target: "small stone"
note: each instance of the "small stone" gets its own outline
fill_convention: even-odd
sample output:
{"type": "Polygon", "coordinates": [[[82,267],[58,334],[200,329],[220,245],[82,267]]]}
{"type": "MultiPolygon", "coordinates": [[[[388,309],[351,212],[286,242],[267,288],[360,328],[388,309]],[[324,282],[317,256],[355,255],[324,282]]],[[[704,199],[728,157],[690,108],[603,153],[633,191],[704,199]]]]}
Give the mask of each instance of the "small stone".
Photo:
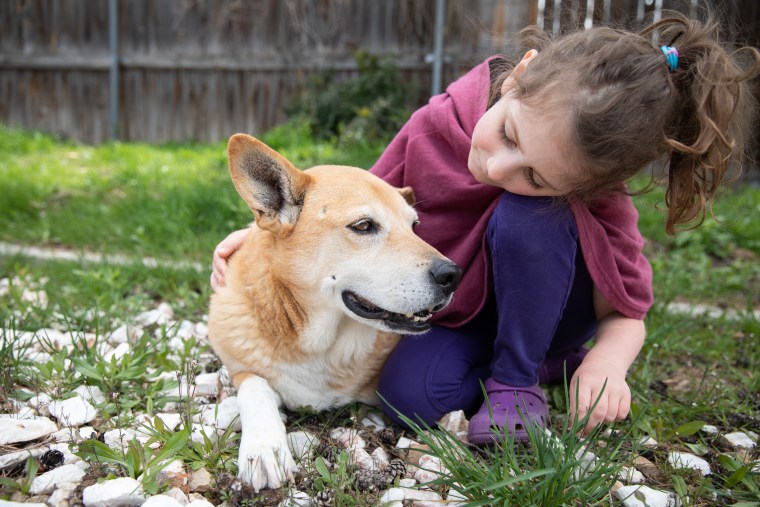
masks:
{"type": "Polygon", "coordinates": [[[366,417],[362,419],[361,424],[367,428],[371,428],[375,431],[379,431],[385,429],[387,425],[386,424],[381,414],[376,412],[369,412],[366,417]]]}
{"type": "Polygon", "coordinates": [[[202,492],[207,492],[212,490],[212,479],[211,475],[205,467],[198,470],[194,470],[190,472],[190,479],[188,485],[189,491],[202,492]]]}
{"type": "Polygon", "coordinates": [[[106,403],[106,398],[104,394],[101,389],[97,386],[82,385],[77,387],[74,391],[79,397],[88,402],[95,405],[102,404],[106,403]]]}
{"type": "Polygon", "coordinates": [[[156,475],[156,479],[157,483],[162,484],[167,483],[173,486],[177,487],[186,485],[188,480],[188,475],[185,470],[184,463],[180,460],[173,460],[165,465],[156,475]]]}
{"type": "Polygon", "coordinates": [[[703,476],[711,475],[712,472],[709,463],[704,459],[692,454],[673,451],[668,454],[667,462],[673,467],[678,469],[689,468],[698,471],[703,476]]]}
{"type": "Polygon", "coordinates": [[[211,426],[224,430],[231,426],[233,427],[234,431],[241,431],[241,424],[239,416],[239,409],[237,397],[232,396],[224,399],[221,403],[204,405],[200,407],[200,417],[199,421],[204,425],[211,426]]]}
{"type": "Polygon", "coordinates": [[[364,448],[357,445],[353,445],[348,449],[349,459],[349,463],[365,470],[375,470],[374,466],[374,462],[372,458],[364,448]]]}
{"type": "Polygon", "coordinates": [[[722,435],[719,440],[720,444],[725,447],[733,449],[740,448],[752,449],[757,445],[746,432],[734,432],[722,435]]]}
{"type": "Polygon", "coordinates": [[[92,438],[97,435],[96,431],[93,427],[89,426],[84,426],[79,428],[79,435],[80,439],[84,440],[92,438]]]}
{"type": "Polygon", "coordinates": [[[123,507],[140,506],[145,502],[146,498],[141,485],[139,481],[127,477],[123,477],[94,484],[88,487],[83,490],[83,502],[86,507],[109,507],[118,506],[123,507]]]}
{"type": "Polygon", "coordinates": [[[204,425],[198,424],[193,424],[192,428],[191,439],[193,442],[200,443],[205,445],[207,437],[213,444],[219,441],[219,435],[215,427],[211,426],[204,425]]]}
{"type": "Polygon", "coordinates": [[[130,352],[131,348],[130,344],[125,342],[119,344],[114,348],[108,351],[103,354],[103,359],[107,362],[109,362],[113,359],[118,363],[124,356],[130,352]]]}
{"type": "Polygon", "coordinates": [[[85,472],[75,465],[71,464],[69,465],[64,465],[44,473],[34,478],[29,492],[34,495],[43,494],[49,494],[56,488],[63,484],[70,483],[79,484],[85,476],[85,472]]]}
{"type": "Polygon", "coordinates": [[[161,494],[163,495],[155,495],[148,498],[142,505],[142,507],[183,507],[184,504],[181,503],[174,498],[170,496],[161,494]]]}
{"type": "Polygon", "coordinates": [[[381,447],[377,447],[370,455],[373,461],[373,469],[378,470],[382,470],[389,466],[390,459],[386,451],[381,447]]]}
{"type": "Polygon", "coordinates": [[[406,491],[410,491],[408,489],[399,487],[395,487],[387,490],[382,494],[378,501],[379,505],[384,505],[385,503],[396,502],[396,501],[400,502],[406,499],[406,491]]]}
{"type": "Polygon", "coordinates": [[[48,409],[51,415],[57,419],[60,424],[67,427],[76,427],[92,421],[97,417],[98,412],[90,403],[78,396],[62,400],[54,400],[49,404],[48,409]]]}
{"type": "Polygon", "coordinates": [[[301,462],[306,460],[310,460],[319,444],[319,438],[309,432],[303,431],[295,431],[287,434],[287,443],[292,455],[296,462],[301,462]]]}
{"type": "Polygon", "coordinates": [[[649,436],[644,436],[646,437],[642,437],[639,441],[639,445],[651,448],[656,447],[659,445],[657,441],[653,438],[649,436]]]}
{"type": "Polygon", "coordinates": [[[115,330],[108,336],[107,341],[114,345],[117,345],[123,343],[135,343],[143,334],[143,329],[138,326],[131,326],[127,324],[123,324],[115,330]]]}
{"type": "Polygon", "coordinates": [[[417,442],[406,437],[400,437],[395,447],[397,449],[409,449],[415,446],[421,445],[417,442]]]}
{"type": "Polygon", "coordinates": [[[106,445],[115,450],[121,450],[127,447],[133,439],[137,438],[137,434],[131,429],[114,429],[103,434],[103,440],[106,445]]]}
{"type": "Polygon", "coordinates": [[[631,484],[640,484],[644,482],[644,477],[642,473],[632,467],[622,467],[618,476],[618,480],[631,484]]]}
{"type": "Polygon", "coordinates": [[[18,451],[0,455],[0,470],[3,470],[17,466],[25,463],[30,456],[36,458],[42,455],[47,450],[43,448],[18,451]]]}
{"type": "Polygon", "coordinates": [[[58,430],[57,425],[51,420],[45,417],[41,417],[34,419],[16,419],[8,417],[0,418],[0,445],[4,445],[32,441],[49,435],[58,430]]]}
{"type": "Polygon", "coordinates": [[[417,481],[413,478],[404,478],[399,480],[399,487],[402,488],[413,488],[417,483],[417,481]]]}
{"type": "Polygon", "coordinates": [[[168,491],[164,493],[164,494],[173,498],[178,501],[182,506],[187,505],[190,501],[188,495],[184,493],[182,489],[178,487],[174,487],[168,491]]]}
{"type": "Polygon", "coordinates": [[[716,426],[706,424],[702,426],[701,431],[709,435],[717,435],[719,432],[719,428],[716,426]]]}
{"type": "Polygon", "coordinates": [[[652,489],[646,486],[636,485],[631,486],[622,486],[614,493],[617,498],[622,501],[624,507],[675,507],[680,506],[680,502],[675,494],[652,489]]]}
{"type": "Polygon", "coordinates": [[[213,504],[204,498],[200,498],[202,499],[197,499],[192,501],[188,503],[186,507],[215,507],[214,504],[213,504]]]}
{"type": "Polygon", "coordinates": [[[342,446],[347,449],[351,447],[366,448],[366,443],[360,435],[358,430],[339,427],[332,430],[330,434],[330,437],[342,446]]]}
{"type": "Polygon", "coordinates": [[[461,485],[457,483],[453,483],[451,488],[449,490],[446,499],[448,503],[447,506],[452,507],[469,502],[469,499],[460,492],[460,490],[465,489],[461,485]]]}
{"type": "Polygon", "coordinates": [[[39,393],[27,401],[27,405],[37,411],[37,413],[43,416],[49,415],[48,406],[52,399],[48,394],[44,393],[39,393]]]}
{"type": "Polygon", "coordinates": [[[219,388],[219,376],[218,372],[208,373],[200,374],[195,377],[193,396],[208,396],[213,397],[217,396],[219,388]]]}
{"type": "Polygon", "coordinates": [[[437,502],[437,504],[434,504],[440,506],[443,501],[442,497],[436,492],[431,490],[423,489],[418,489],[415,488],[411,489],[406,489],[405,492],[404,500],[410,500],[416,503],[417,502],[437,502]]]}
{"type": "Polygon", "coordinates": [[[465,416],[464,412],[461,410],[449,412],[438,421],[438,426],[452,434],[456,438],[464,443],[468,443],[468,436],[469,422],[465,416]]]}
{"type": "Polygon", "coordinates": [[[293,493],[288,495],[288,496],[280,505],[280,507],[309,507],[311,502],[308,494],[304,492],[300,491],[294,491],[293,493]]]}
{"type": "Polygon", "coordinates": [[[80,505],[77,498],[76,491],[80,484],[70,483],[65,483],[56,488],[48,498],[47,503],[49,507],[72,507],[72,505],[80,505]]]}

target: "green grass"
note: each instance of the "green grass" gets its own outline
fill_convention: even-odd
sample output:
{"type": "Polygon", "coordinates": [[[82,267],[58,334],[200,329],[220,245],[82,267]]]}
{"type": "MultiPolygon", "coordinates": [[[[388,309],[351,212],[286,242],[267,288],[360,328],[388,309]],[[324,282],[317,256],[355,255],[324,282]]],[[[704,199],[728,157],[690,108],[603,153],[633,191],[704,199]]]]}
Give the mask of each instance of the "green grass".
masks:
{"type": "MultiPolygon", "coordinates": [[[[142,266],[140,258],[147,255],[164,261],[193,261],[208,266],[212,249],[227,233],[248,223],[252,216],[234,190],[227,173],[224,144],[151,145],[111,143],[96,147],[58,140],[42,134],[0,127],[0,241],[122,254],[135,260],[124,265],[32,260],[23,256],[0,257],[0,277],[12,280],[6,294],[0,297],[0,327],[23,330],[62,326],[80,346],[62,351],[50,347],[50,362],[31,364],[5,331],[0,337],[0,403],[8,407],[24,388],[66,395],[84,380],[118,397],[102,406],[102,431],[128,423],[131,406],[157,413],[174,400],[164,395],[155,373],[181,371],[191,376],[201,371],[209,349],[188,344],[184,351],[170,350],[171,329],[143,335],[119,365],[105,360],[94,345],[84,346],[87,335],[100,342],[120,322],[165,300],[174,308],[176,320],[202,321],[210,293],[207,270],[142,266]],[[29,290],[45,290],[46,305],[29,299],[29,290]]],[[[714,437],[699,430],[704,423],[718,425],[723,432],[760,429],[760,322],[748,311],[760,308],[760,188],[744,187],[723,192],[715,202],[713,213],[700,228],[669,237],[664,232],[663,189],[635,197],[649,260],[653,265],[656,302],[647,319],[648,339],[629,376],[634,398],[633,418],[616,426],[622,436],[609,437],[596,434],[591,442],[582,440],[566,430],[567,399],[562,387],[549,388],[555,439],[535,435],[534,451],[504,445],[496,452],[479,453],[451,443],[444,433],[433,431],[410,436],[426,442],[452,473],[433,486],[443,492],[453,488],[477,504],[507,505],[610,505],[607,474],[630,462],[635,454],[642,453],[661,470],[660,483],[648,485],[679,492],[684,505],[734,504],[760,505],[759,477],[746,462],[759,459],[757,450],[741,455],[722,448],[714,437]],[[692,451],[708,460],[716,473],[707,478],[671,469],[665,461],[669,450],[692,451]],[[708,318],[670,313],[666,306],[674,301],[715,305],[737,311],[738,318],[708,318]],[[577,467],[576,450],[590,442],[603,467],[580,481],[573,472],[577,467]],[[635,443],[647,435],[659,441],[657,448],[642,451],[635,443]]],[[[312,141],[304,129],[291,125],[268,132],[263,139],[302,168],[323,162],[369,167],[384,146],[312,141]]],[[[195,469],[206,465],[223,485],[235,471],[236,435],[180,446],[170,432],[158,427],[153,439],[181,447],[178,456],[195,469]]],[[[371,505],[372,497],[357,490],[346,467],[331,471],[319,466],[304,472],[303,484],[333,490],[340,505],[371,505]]],[[[290,428],[315,428],[355,424],[360,406],[319,415],[291,414],[290,428]]],[[[106,473],[133,475],[162,466],[136,446],[123,456],[110,455],[106,473]]],[[[29,483],[23,469],[0,486],[19,492],[29,483]]],[[[282,497],[257,497],[262,505],[275,505],[282,497]]]]}

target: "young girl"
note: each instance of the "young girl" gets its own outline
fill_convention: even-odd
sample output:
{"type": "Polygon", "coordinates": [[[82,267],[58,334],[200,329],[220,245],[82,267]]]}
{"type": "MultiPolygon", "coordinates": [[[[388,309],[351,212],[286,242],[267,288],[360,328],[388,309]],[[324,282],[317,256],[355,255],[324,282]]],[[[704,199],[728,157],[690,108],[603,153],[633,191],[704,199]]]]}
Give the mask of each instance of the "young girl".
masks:
{"type": "MultiPolygon", "coordinates": [[[[503,57],[493,57],[476,67],[414,114],[370,170],[395,186],[413,186],[418,199],[419,235],[462,267],[465,272],[452,304],[437,315],[432,331],[420,337],[405,337],[389,358],[379,381],[379,392],[395,410],[432,425],[448,411],[462,409],[471,414],[469,440],[476,445],[492,441],[491,425],[519,440],[527,438],[525,424],[546,425],[549,409],[539,384],[570,380],[571,413],[579,419],[591,411],[586,429],[627,417],[631,398],[625,375],[641,348],[646,334],[643,320],[651,304],[651,269],[642,254],[643,241],[637,229],[637,214],[622,183],[652,163],[668,164],[666,231],[673,233],[678,225],[699,223],[730,162],[741,154],[753,104],[747,82],[760,72],[760,54],[753,48],[729,54],[719,42],[719,25],[710,19],[704,24],[675,13],[637,33],[602,27],[566,34],[553,41],[533,26],[518,35],[523,48],[531,48],[517,65],[503,57]],[[593,337],[596,345],[588,351],[582,345],[593,337]],[[747,54],[750,65],[740,66],[740,55],[747,54]],[[489,399],[483,399],[481,381],[489,399]]],[[[222,284],[227,259],[239,246],[246,231],[237,231],[221,242],[214,253],[212,287],[222,284]]],[[[388,416],[398,421],[395,411],[385,406],[388,416]]]]}

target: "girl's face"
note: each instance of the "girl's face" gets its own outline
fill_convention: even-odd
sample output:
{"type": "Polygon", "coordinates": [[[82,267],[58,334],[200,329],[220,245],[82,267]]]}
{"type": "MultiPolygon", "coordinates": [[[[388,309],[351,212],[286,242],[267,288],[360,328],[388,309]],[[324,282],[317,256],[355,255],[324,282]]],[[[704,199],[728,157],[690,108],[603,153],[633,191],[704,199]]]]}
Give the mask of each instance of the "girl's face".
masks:
{"type": "Polygon", "coordinates": [[[474,129],[468,163],[469,169],[478,182],[501,187],[512,193],[530,196],[558,196],[566,194],[570,189],[573,181],[577,181],[580,172],[575,163],[569,133],[568,120],[561,114],[539,114],[513,97],[506,84],[502,98],[485,113],[474,129]]]}

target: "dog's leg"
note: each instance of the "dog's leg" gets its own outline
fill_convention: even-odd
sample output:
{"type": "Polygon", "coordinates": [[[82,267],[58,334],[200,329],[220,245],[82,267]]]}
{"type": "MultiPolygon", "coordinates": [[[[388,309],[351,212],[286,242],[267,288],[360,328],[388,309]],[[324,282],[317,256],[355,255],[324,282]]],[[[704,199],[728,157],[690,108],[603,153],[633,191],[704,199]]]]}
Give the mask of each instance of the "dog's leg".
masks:
{"type": "Polygon", "coordinates": [[[280,417],[278,396],[265,379],[255,375],[243,373],[235,376],[234,383],[238,388],[238,395],[242,433],[238,459],[239,479],[252,486],[257,493],[262,487],[279,488],[288,480],[293,480],[293,474],[297,468],[287,444],[286,429],[280,417]]]}

